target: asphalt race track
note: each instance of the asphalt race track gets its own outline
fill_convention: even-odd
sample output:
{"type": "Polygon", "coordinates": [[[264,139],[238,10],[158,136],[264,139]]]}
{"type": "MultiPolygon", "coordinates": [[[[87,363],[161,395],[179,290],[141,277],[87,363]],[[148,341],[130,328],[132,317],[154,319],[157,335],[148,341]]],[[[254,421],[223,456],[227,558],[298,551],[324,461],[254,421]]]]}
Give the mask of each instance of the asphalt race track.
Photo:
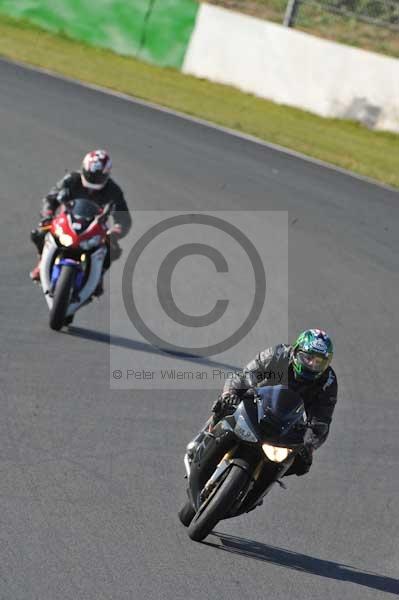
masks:
{"type": "MultiPolygon", "coordinates": [[[[265,599],[272,600],[375,600],[399,596],[398,438],[398,330],[399,194],[355,178],[182,119],[0,61],[1,289],[0,299],[2,343],[0,449],[0,597],[9,600],[209,600],[265,599]],[[207,416],[213,393],[111,391],[109,386],[108,295],[80,313],[75,330],[58,334],[48,330],[45,300],[27,278],[34,256],[28,233],[36,221],[41,197],[68,167],[74,167],[87,148],[106,145],[113,155],[116,176],[123,186],[132,208],[195,210],[234,209],[280,209],[289,210],[289,334],[320,324],[333,332],[337,347],[335,365],[340,384],[340,396],[330,437],[320,452],[309,476],[287,480],[288,491],[274,489],[263,506],[245,517],[222,523],[203,545],[191,542],[175,516],[184,496],[182,456],[185,444],[207,416]]],[[[131,353],[142,352],[132,339],[131,353]]]]}

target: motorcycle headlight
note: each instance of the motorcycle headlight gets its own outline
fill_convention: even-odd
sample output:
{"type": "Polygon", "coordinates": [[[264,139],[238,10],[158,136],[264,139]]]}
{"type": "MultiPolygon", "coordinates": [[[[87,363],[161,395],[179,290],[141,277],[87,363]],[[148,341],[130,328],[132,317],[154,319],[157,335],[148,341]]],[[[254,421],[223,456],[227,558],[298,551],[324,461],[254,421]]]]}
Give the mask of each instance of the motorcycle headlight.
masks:
{"type": "Polygon", "coordinates": [[[59,236],[59,240],[60,244],[66,247],[68,247],[72,245],[73,243],[73,238],[69,234],[61,233],[59,236]]]}
{"type": "Polygon", "coordinates": [[[262,444],[262,448],[265,454],[270,461],[278,463],[283,462],[289,455],[292,451],[291,449],[282,447],[277,447],[266,444],[262,444]]]}
{"type": "Polygon", "coordinates": [[[101,239],[101,235],[97,235],[87,240],[84,240],[80,242],[80,246],[82,249],[87,250],[96,246],[100,244],[101,239]]]}

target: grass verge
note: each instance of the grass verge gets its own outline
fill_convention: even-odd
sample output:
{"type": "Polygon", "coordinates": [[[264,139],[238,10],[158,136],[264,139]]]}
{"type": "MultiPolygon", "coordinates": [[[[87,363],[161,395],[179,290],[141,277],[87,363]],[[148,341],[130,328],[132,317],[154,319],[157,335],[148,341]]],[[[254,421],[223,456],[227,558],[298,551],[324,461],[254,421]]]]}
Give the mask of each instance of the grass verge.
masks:
{"type": "Polygon", "coordinates": [[[148,100],[261,138],[391,185],[399,188],[399,135],[383,132],[373,132],[359,124],[349,121],[321,118],[307,112],[276,104],[241,92],[232,87],[216,84],[184,75],[174,70],[156,67],[139,61],[133,58],[120,56],[108,50],[94,48],[59,35],[49,33],[26,22],[0,16],[0,55],[5,57],[43,67],[62,74],[148,100]]]}

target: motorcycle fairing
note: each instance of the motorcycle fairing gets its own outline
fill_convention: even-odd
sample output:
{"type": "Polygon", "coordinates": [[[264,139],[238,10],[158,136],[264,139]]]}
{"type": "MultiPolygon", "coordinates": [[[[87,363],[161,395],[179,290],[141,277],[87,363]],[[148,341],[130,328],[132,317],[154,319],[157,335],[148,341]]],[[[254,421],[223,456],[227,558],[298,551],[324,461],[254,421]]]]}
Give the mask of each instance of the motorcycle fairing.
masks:
{"type": "MultiPolygon", "coordinates": [[[[76,311],[80,307],[92,296],[100,280],[102,273],[104,261],[106,254],[106,248],[102,246],[90,255],[91,260],[90,273],[82,289],[80,290],[78,299],[70,304],[67,311],[66,316],[72,316],[76,311]]],[[[40,269],[41,286],[50,310],[53,304],[52,291],[52,271],[56,254],[60,249],[51,233],[47,233],[42,254],[40,269]]],[[[71,259],[62,259],[66,261],[71,259]]]]}

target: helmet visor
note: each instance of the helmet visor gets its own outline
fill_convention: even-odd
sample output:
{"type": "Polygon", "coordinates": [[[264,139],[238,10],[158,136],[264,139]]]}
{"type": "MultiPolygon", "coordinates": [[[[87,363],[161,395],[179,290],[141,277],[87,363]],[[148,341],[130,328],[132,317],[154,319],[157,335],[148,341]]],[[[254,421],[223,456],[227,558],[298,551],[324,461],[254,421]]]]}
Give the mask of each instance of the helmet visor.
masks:
{"type": "Polygon", "coordinates": [[[320,355],[303,351],[297,351],[296,357],[299,363],[305,368],[315,373],[322,373],[328,366],[331,358],[320,355]]]}
{"type": "Polygon", "coordinates": [[[90,171],[83,169],[83,174],[85,179],[89,184],[96,185],[105,185],[109,177],[109,173],[104,172],[99,170],[95,171],[90,171]]]}

